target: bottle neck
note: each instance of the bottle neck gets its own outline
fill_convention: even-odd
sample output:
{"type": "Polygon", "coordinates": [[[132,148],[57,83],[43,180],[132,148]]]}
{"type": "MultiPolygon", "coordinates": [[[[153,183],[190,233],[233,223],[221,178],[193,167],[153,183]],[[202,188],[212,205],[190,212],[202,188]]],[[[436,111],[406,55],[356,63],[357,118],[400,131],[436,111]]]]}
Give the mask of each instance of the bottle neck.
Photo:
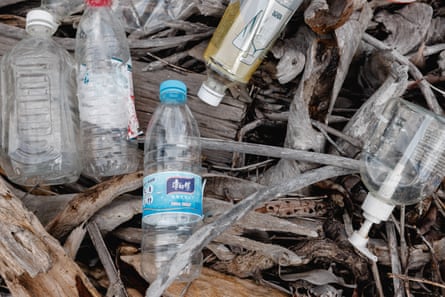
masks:
{"type": "Polygon", "coordinates": [[[160,100],[162,104],[171,105],[175,105],[179,106],[184,105],[186,104],[187,98],[184,94],[176,92],[166,92],[162,93],[162,91],[160,95],[160,100]]]}
{"type": "Polygon", "coordinates": [[[161,104],[165,105],[174,106],[185,106],[186,102],[185,101],[183,102],[179,102],[174,99],[170,99],[162,98],[161,100],[161,104]]]}
{"type": "Polygon", "coordinates": [[[26,28],[26,31],[29,35],[42,37],[46,37],[48,38],[52,36],[54,32],[53,31],[52,29],[46,26],[42,25],[31,25],[26,28]]]}
{"type": "Polygon", "coordinates": [[[87,7],[94,7],[98,8],[103,7],[111,7],[112,3],[112,1],[110,0],[86,0],[85,2],[87,7]]]}

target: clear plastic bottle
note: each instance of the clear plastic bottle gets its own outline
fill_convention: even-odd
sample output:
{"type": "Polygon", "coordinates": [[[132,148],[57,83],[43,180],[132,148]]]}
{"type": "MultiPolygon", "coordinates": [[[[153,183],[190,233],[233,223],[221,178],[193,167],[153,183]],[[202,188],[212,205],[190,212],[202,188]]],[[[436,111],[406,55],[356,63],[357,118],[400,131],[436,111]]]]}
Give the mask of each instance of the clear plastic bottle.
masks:
{"type": "Polygon", "coordinates": [[[80,155],[78,151],[78,128],[79,124],[77,106],[75,80],[75,66],[74,61],[67,51],[55,42],[52,37],[58,26],[53,16],[47,11],[40,9],[35,9],[28,12],[26,20],[26,30],[28,35],[3,57],[1,65],[1,112],[1,154],[2,166],[9,179],[18,184],[27,186],[60,184],[73,182],[77,180],[81,171],[80,155]]]}
{"type": "Polygon", "coordinates": [[[365,221],[359,231],[354,232],[350,239],[351,243],[364,254],[374,261],[378,259],[366,248],[368,233],[372,225],[387,220],[396,205],[407,205],[415,203],[432,193],[440,184],[445,174],[445,118],[406,101],[401,99],[393,99],[385,108],[363,152],[362,157],[364,166],[361,171],[363,182],[370,191],[362,206],[364,213],[365,221]]]}
{"type": "Polygon", "coordinates": [[[41,0],[41,8],[42,8],[50,12],[60,22],[63,18],[68,16],[72,14],[81,8],[84,2],[84,0],[41,0]]]}
{"type": "Polygon", "coordinates": [[[213,106],[218,106],[224,95],[225,90],[232,84],[237,83],[246,84],[254,72],[258,67],[266,54],[303,0],[231,0],[203,55],[207,65],[208,75],[207,81],[202,84],[197,96],[205,102],[213,106]]]}
{"type": "MultiPolygon", "coordinates": [[[[152,116],[146,132],[144,164],[143,197],[143,211],[142,226],[143,230],[142,251],[142,270],[147,279],[152,280],[156,277],[157,272],[173,257],[178,249],[192,234],[200,224],[202,219],[202,185],[200,173],[201,169],[201,146],[198,125],[186,103],[187,97],[187,90],[185,84],[176,80],[167,80],[160,85],[160,99],[161,103],[152,116]]],[[[202,262],[202,255],[200,253],[195,255],[179,277],[177,281],[191,281],[199,275],[202,262]]]]}
{"type": "Polygon", "coordinates": [[[86,8],[82,16],[77,30],[75,54],[77,66],[77,81],[81,127],[81,133],[83,145],[84,173],[90,176],[99,177],[117,175],[133,172],[137,170],[141,154],[138,153],[137,138],[139,125],[137,120],[134,103],[132,75],[132,65],[129,47],[124,30],[118,18],[114,17],[111,7],[111,0],[86,0],[86,8]]]}

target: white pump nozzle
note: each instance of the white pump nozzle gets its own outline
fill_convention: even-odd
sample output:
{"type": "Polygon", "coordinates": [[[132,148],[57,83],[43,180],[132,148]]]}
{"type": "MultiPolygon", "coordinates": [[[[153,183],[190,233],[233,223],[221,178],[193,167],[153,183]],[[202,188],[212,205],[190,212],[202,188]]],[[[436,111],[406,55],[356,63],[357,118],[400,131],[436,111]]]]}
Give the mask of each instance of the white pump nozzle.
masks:
{"type": "Polygon", "coordinates": [[[377,263],[377,258],[367,247],[368,239],[368,234],[373,224],[377,224],[388,219],[392,212],[395,206],[387,203],[375,197],[370,193],[369,193],[364,202],[362,206],[364,213],[365,220],[359,230],[353,232],[353,234],[348,238],[352,245],[364,255],[373,261],[377,263]]]}

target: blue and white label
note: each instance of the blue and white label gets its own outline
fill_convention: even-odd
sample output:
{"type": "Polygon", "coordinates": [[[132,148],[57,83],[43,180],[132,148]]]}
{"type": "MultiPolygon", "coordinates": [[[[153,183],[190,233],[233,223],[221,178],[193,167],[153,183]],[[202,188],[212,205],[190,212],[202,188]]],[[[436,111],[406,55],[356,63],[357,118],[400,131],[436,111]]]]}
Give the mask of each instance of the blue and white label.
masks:
{"type": "Polygon", "coordinates": [[[200,176],[189,172],[182,172],[171,171],[152,174],[144,177],[143,182],[143,217],[163,213],[184,213],[196,215],[201,217],[203,212],[202,207],[202,180],[200,176]]]}

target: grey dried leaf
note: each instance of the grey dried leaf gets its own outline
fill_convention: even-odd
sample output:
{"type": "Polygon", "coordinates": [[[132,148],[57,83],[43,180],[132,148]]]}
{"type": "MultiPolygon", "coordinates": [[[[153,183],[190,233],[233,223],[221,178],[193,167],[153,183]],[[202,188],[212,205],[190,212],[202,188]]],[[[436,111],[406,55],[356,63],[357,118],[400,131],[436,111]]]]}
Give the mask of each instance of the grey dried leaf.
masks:
{"type": "Polygon", "coordinates": [[[336,276],[333,272],[329,270],[319,269],[314,269],[314,270],[298,273],[281,274],[280,277],[282,280],[292,282],[292,281],[303,280],[315,285],[325,285],[333,283],[349,288],[354,288],[357,286],[354,284],[346,284],[343,278],[336,276]]]}
{"type": "Polygon", "coordinates": [[[339,297],[343,296],[343,291],[341,290],[339,290],[330,285],[323,285],[321,286],[316,286],[309,289],[309,290],[312,295],[312,296],[319,297],[339,297]]]}
{"type": "Polygon", "coordinates": [[[433,10],[431,6],[423,3],[414,3],[405,6],[395,13],[391,13],[385,10],[375,15],[375,20],[383,24],[388,32],[390,33],[384,42],[390,46],[395,48],[402,54],[406,54],[415,49],[425,40],[427,32],[430,26],[433,14],[433,10]]]}
{"type": "Polygon", "coordinates": [[[291,81],[298,75],[303,71],[306,59],[303,53],[294,49],[289,49],[291,50],[286,51],[278,63],[276,68],[277,72],[276,76],[280,84],[285,84],[291,81]]]}

